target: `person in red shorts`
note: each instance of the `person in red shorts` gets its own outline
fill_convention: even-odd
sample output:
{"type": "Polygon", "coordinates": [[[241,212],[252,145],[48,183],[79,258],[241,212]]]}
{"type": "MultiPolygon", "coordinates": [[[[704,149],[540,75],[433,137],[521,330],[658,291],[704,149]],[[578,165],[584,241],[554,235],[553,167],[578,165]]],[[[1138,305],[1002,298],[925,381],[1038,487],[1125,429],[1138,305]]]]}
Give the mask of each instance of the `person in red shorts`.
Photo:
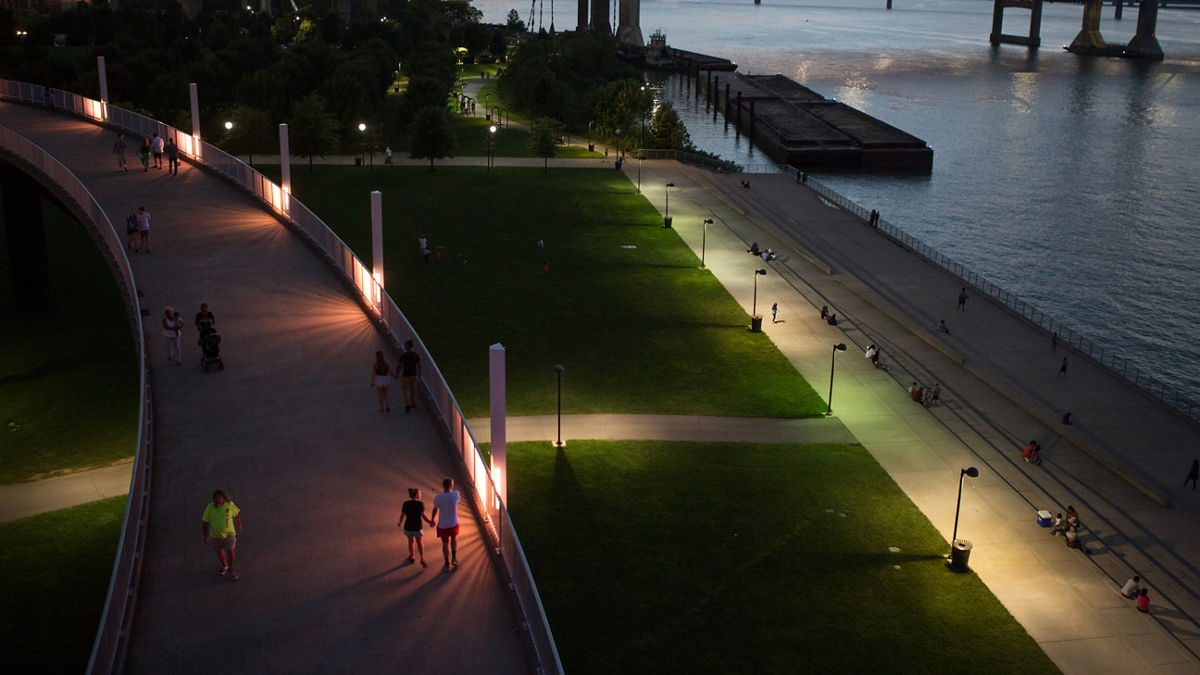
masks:
{"type": "Polygon", "coordinates": [[[452,565],[457,566],[458,562],[456,557],[457,537],[459,530],[459,524],[457,516],[457,506],[460,500],[460,493],[454,489],[453,479],[447,478],[443,482],[444,491],[435,496],[431,518],[437,521],[436,531],[437,537],[442,540],[442,545],[445,571],[449,571],[452,565]]]}

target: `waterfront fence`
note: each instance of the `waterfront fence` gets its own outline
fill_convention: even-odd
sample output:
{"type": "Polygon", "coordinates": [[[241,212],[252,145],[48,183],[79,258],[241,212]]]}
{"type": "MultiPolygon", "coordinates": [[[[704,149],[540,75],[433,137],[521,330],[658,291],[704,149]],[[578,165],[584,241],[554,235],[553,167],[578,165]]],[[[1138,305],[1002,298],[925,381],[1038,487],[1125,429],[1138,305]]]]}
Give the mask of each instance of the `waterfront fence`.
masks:
{"type": "MultiPolygon", "coordinates": [[[[1200,423],[1200,407],[1177,387],[1171,385],[1083,335],[1075,329],[1052,317],[1037,307],[979,274],[883,219],[878,217],[876,230],[960,279],[962,283],[987,296],[1036,325],[1050,335],[1057,333],[1060,342],[1071,347],[1136,388],[1159,400],[1188,419],[1200,423]]],[[[824,199],[868,222],[870,217],[870,211],[792,166],[780,165],[780,169],[814,191],[824,199]]]]}
{"type": "MultiPolygon", "coordinates": [[[[455,456],[462,464],[470,481],[466,488],[485,523],[484,532],[502,562],[523,618],[521,629],[534,650],[539,672],[557,674],[563,671],[554,639],[534,580],[505,504],[498,494],[488,464],[476,443],[460,407],[432,356],[403,313],[361,260],[317,215],[268,178],[229,154],[182,131],[136,113],[56,90],[63,103],[60,110],[148,137],[155,133],[165,138],[175,138],[184,157],[215,172],[252,194],[309,240],[358,292],[365,307],[377,316],[396,349],[410,335],[426,362],[420,378],[455,448],[455,456]]],[[[135,592],[118,594],[110,592],[109,605],[119,605],[124,609],[110,613],[107,605],[88,673],[119,671],[124,648],[109,647],[111,636],[127,639],[135,592]],[[119,624],[114,616],[121,613],[119,624]]],[[[0,97],[37,104],[44,103],[45,87],[0,79],[0,97]]],[[[139,511],[139,539],[133,558],[140,561],[148,503],[148,482],[143,486],[135,486],[145,502],[139,511]]],[[[119,236],[114,243],[124,262],[130,288],[134,288],[119,236]]],[[[134,565],[132,584],[135,591],[139,565],[134,565]]],[[[139,307],[136,335],[142,337],[139,307]]],[[[148,441],[139,437],[139,454],[148,441]]],[[[135,490],[131,488],[130,505],[134,500],[135,490]]],[[[125,528],[131,528],[128,511],[125,528]]],[[[144,362],[144,346],[138,351],[144,362]]],[[[135,464],[135,483],[140,472],[135,464]]],[[[109,222],[108,233],[116,235],[109,222]]],[[[97,203],[99,214],[108,220],[97,203]]]]}
{"type": "MultiPolygon", "coordinates": [[[[73,173],[40,147],[11,129],[0,127],[0,148],[16,158],[41,182],[92,232],[116,277],[125,305],[139,368],[139,414],[135,456],[125,514],[102,616],[92,650],[87,672],[113,672],[122,660],[126,649],[140,577],[141,557],[147,531],[150,494],[152,401],[140,306],[135,281],[126,253],[123,228],[118,233],[97,200],[73,173]]],[[[55,105],[68,109],[75,104],[63,100],[68,96],[58,96],[55,105]]],[[[11,90],[6,81],[2,87],[6,95],[11,90]]]]}

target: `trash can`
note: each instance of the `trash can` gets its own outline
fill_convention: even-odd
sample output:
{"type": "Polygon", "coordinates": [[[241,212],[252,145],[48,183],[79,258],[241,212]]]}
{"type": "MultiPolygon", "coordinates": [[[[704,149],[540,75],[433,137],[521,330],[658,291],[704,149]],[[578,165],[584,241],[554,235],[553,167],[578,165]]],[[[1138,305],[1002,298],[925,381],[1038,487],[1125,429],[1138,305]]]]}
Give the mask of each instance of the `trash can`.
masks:
{"type": "Polygon", "coordinates": [[[968,541],[959,539],[953,542],[949,566],[953,571],[963,573],[969,572],[968,562],[973,545],[968,541]]]}
{"type": "Polygon", "coordinates": [[[663,227],[666,228],[670,228],[672,225],[672,217],[666,216],[668,217],[664,217],[664,222],[663,227]]]}
{"type": "Polygon", "coordinates": [[[590,152],[594,152],[595,148],[595,147],[594,143],[589,143],[588,146],[588,151],[590,152]]]}
{"type": "Polygon", "coordinates": [[[762,315],[755,315],[751,317],[752,321],[751,326],[751,332],[761,332],[762,319],[762,315]]]}
{"type": "Polygon", "coordinates": [[[360,157],[355,157],[355,166],[361,166],[362,164],[362,158],[360,157]]]}

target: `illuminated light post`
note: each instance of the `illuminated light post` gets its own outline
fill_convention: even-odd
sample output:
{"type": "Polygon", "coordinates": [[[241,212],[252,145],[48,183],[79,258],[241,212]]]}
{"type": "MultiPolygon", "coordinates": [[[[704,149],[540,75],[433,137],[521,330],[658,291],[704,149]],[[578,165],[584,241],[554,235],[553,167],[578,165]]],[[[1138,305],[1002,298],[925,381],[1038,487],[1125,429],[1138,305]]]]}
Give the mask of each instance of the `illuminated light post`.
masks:
{"type": "Polygon", "coordinates": [[[365,123],[359,123],[358,128],[360,132],[360,139],[362,146],[362,156],[359,164],[365,164],[365,149],[366,151],[365,134],[366,127],[365,123]]]}
{"type": "Polygon", "coordinates": [[[669,196],[670,188],[675,186],[673,182],[670,182],[665,185],[666,196],[665,201],[664,228],[671,228],[672,220],[669,214],[669,196]]]}
{"type": "Polygon", "coordinates": [[[844,343],[834,344],[831,359],[831,369],[830,384],[826,416],[832,415],[832,397],[834,374],[834,368],[836,361],[836,353],[839,351],[844,351],[848,348],[844,343]]]}
{"type": "Polygon", "coordinates": [[[960,481],[956,506],[956,511],[952,537],[952,547],[950,555],[950,568],[957,572],[969,572],[967,564],[972,546],[970,542],[966,541],[960,542],[957,538],[957,527],[960,513],[962,488],[965,477],[975,478],[979,476],[979,472],[976,466],[960,469],[960,481]]]}
{"type": "Polygon", "coordinates": [[[490,174],[490,170],[494,164],[494,155],[495,135],[497,131],[497,126],[493,124],[489,127],[488,148],[489,155],[488,156],[488,171],[490,174]]]}
{"type": "Polygon", "coordinates": [[[564,368],[560,363],[554,367],[557,374],[557,440],[555,444],[558,448],[564,447],[561,431],[562,375],[564,368]]]}
{"type": "Polygon", "coordinates": [[[705,267],[705,260],[706,240],[707,226],[714,223],[712,219],[704,219],[703,223],[702,240],[702,261],[701,268],[704,269],[705,267]]]}
{"type": "Polygon", "coordinates": [[[645,120],[644,99],[645,85],[640,87],[641,95],[639,101],[639,115],[641,123],[641,130],[639,142],[637,182],[637,189],[640,195],[641,168],[642,166],[642,156],[644,152],[645,140],[645,128],[646,124],[645,120]]]}

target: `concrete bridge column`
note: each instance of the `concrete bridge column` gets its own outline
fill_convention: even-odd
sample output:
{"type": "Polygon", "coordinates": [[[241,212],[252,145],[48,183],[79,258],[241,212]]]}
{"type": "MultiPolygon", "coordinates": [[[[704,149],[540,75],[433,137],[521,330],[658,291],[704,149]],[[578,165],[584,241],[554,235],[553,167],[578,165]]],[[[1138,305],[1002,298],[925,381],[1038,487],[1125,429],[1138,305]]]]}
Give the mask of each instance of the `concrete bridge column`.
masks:
{"type": "Polygon", "coordinates": [[[499,498],[507,505],[506,418],[506,372],[505,349],[499,342],[489,347],[490,420],[490,450],[492,478],[499,498]]]}
{"type": "Polygon", "coordinates": [[[12,164],[0,160],[0,196],[3,200],[3,218],[5,227],[14,304],[19,311],[33,313],[44,311],[50,303],[50,278],[43,206],[43,191],[39,184],[12,164]]]}
{"type": "MultiPolygon", "coordinates": [[[[280,123],[279,128],[280,150],[281,178],[281,189],[290,196],[291,190],[290,153],[288,127],[286,123],[280,123]]],[[[290,211],[290,197],[285,199],[285,210],[290,211]]]]}
{"type": "Polygon", "coordinates": [[[1109,49],[1099,30],[1102,8],[1102,0],[1085,0],[1081,30],[1067,49],[1075,53],[1086,54],[1105,55],[1109,54],[1109,49]]]}
{"type": "Polygon", "coordinates": [[[104,56],[97,56],[97,68],[101,106],[101,119],[105,121],[108,119],[108,94],[106,68],[104,56]]]}
{"type": "Polygon", "coordinates": [[[591,4],[592,10],[590,27],[594,30],[602,32],[611,36],[612,30],[608,19],[609,11],[609,0],[592,0],[591,4]]]}
{"type": "Polygon", "coordinates": [[[1125,55],[1130,57],[1163,60],[1165,55],[1155,36],[1158,5],[1158,0],[1140,0],[1136,34],[1125,48],[1125,55]]]}
{"type": "Polygon", "coordinates": [[[589,25],[588,16],[588,0],[578,0],[577,7],[577,24],[576,31],[581,32],[587,29],[589,25]]]}
{"type": "Polygon", "coordinates": [[[382,306],[382,299],[385,286],[384,273],[383,228],[381,192],[376,190],[370,193],[371,228],[372,234],[372,275],[376,284],[371,295],[372,303],[377,310],[382,306]]]}
{"type": "Polygon", "coordinates": [[[619,0],[619,15],[617,39],[619,45],[638,48],[646,47],[640,26],[640,0],[619,0]]]}
{"type": "Polygon", "coordinates": [[[991,44],[998,45],[1002,43],[1021,44],[1037,49],[1040,45],[1040,25],[1043,0],[994,0],[993,24],[990,39],[991,44]],[[1003,15],[1006,8],[1030,9],[1030,18],[1029,31],[1027,36],[1003,34],[1003,15]]]}

